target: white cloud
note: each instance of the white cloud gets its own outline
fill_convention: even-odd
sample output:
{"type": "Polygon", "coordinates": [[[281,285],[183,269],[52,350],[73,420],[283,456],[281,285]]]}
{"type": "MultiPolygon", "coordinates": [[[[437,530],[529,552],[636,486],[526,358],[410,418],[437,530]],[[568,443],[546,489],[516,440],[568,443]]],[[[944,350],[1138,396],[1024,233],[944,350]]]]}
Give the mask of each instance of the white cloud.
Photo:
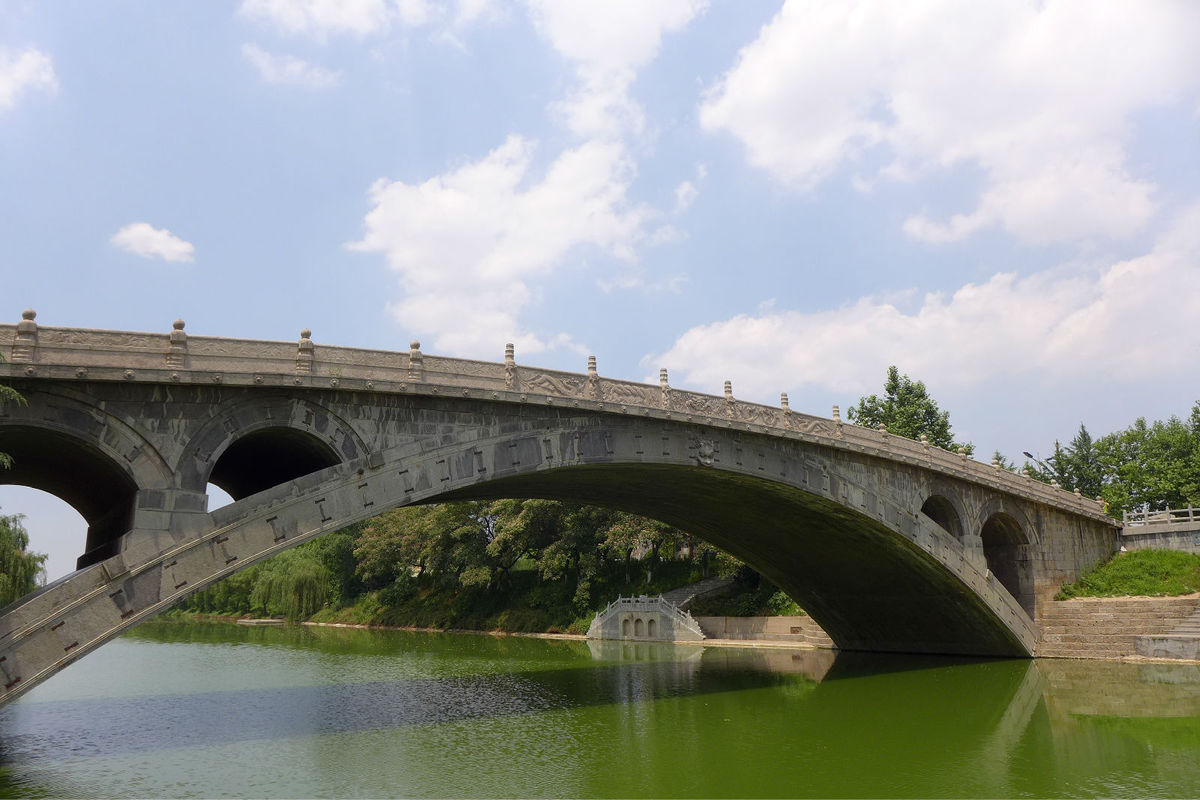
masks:
{"type": "Polygon", "coordinates": [[[0,47],[0,111],[12,108],[23,93],[34,90],[39,90],[51,93],[57,91],[58,85],[51,58],[36,48],[28,47],[14,54],[0,47]]]}
{"type": "Polygon", "coordinates": [[[576,65],[578,84],[567,98],[554,105],[572,132],[585,137],[619,136],[627,132],[639,133],[644,125],[644,111],[627,95],[639,69],[657,57],[663,35],[682,29],[707,6],[706,0],[657,0],[649,4],[641,0],[610,0],[603,2],[588,0],[526,0],[535,25],[561,55],[576,65]]]}
{"type": "Polygon", "coordinates": [[[293,56],[272,54],[252,44],[244,44],[242,48],[243,58],[257,70],[261,79],[266,83],[296,85],[311,88],[326,88],[337,84],[341,77],[340,73],[319,67],[293,56]]]}
{"type": "Polygon", "coordinates": [[[493,356],[506,340],[515,342],[523,352],[532,353],[556,344],[520,324],[520,312],[538,297],[530,283],[560,267],[566,255],[578,246],[591,246],[628,261],[634,260],[636,247],[643,242],[651,211],[630,203],[626,196],[636,168],[619,144],[591,141],[558,155],[539,182],[529,176],[534,144],[520,137],[512,136],[483,158],[418,184],[378,180],[370,191],[372,210],[366,215],[363,239],[348,246],[355,250],[385,253],[390,266],[399,273],[404,295],[391,309],[405,330],[434,336],[433,346],[441,352],[493,356]]]}
{"type": "Polygon", "coordinates": [[[927,294],[917,310],[907,314],[882,298],[864,298],[849,307],[818,313],[766,310],[690,329],[666,353],[646,359],[649,366],[665,366],[689,384],[710,388],[731,377],[747,396],[770,398],[781,390],[811,386],[857,394],[870,390],[889,363],[940,386],[975,386],[994,379],[1033,374],[1052,384],[1102,372],[1114,381],[1139,380],[1193,368],[1200,341],[1200,216],[1200,203],[1182,215],[1149,254],[1092,271],[1051,270],[1023,278],[1004,272],[981,284],[967,284],[951,295],[927,294]]]}
{"type": "Polygon", "coordinates": [[[194,245],[176,236],[166,229],[156,229],[144,222],[136,222],[122,227],[109,241],[118,248],[142,257],[152,259],[157,258],[170,262],[190,262],[194,260],[194,245]]]}
{"type": "Polygon", "coordinates": [[[243,0],[239,10],[241,14],[256,21],[270,23],[281,33],[288,35],[303,35],[322,40],[327,36],[347,34],[361,37],[386,33],[395,21],[413,28],[429,23],[440,12],[427,0],[243,0]]]}
{"type": "Polygon", "coordinates": [[[952,0],[892,3],[790,0],[703,101],[700,120],[708,130],[729,132],[743,143],[748,161],[787,185],[806,191],[868,153],[895,159],[880,175],[894,179],[913,179],[962,165],[980,170],[984,184],[976,206],[943,222],[913,215],[903,227],[913,237],[934,242],[961,239],[984,227],[999,225],[1027,241],[1044,242],[1102,235],[1120,237],[1139,231],[1154,211],[1153,185],[1130,174],[1124,151],[1137,111],[1174,102],[1194,102],[1200,83],[1200,4],[1165,0],[1100,5],[1084,0],[959,2],[952,0]]]}
{"type": "Polygon", "coordinates": [[[703,164],[698,164],[694,180],[687,180],[680,183],[675,190],[675,214],[681,214],[687,211],[699,195],[700,191],[699,187],[704,181],[707,175],[707,167],[703,164]]]}

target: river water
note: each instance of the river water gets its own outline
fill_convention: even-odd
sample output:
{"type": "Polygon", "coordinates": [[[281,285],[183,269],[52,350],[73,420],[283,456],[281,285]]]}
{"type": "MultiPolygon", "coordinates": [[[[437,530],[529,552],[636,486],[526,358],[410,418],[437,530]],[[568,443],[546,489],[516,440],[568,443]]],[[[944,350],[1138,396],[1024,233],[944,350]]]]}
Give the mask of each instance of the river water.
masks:
{"type": "Polygon", "coordinates": [[[1200,665],[1056,661],[984,661],[856,656],[834,652],[611,643],[301,627],[257,628],[216,623],[150,622],[92,654],[0,712],[0,793],[11,796],[168,797],[543,797],[797,797],[1200,796],[1200,665]]]}

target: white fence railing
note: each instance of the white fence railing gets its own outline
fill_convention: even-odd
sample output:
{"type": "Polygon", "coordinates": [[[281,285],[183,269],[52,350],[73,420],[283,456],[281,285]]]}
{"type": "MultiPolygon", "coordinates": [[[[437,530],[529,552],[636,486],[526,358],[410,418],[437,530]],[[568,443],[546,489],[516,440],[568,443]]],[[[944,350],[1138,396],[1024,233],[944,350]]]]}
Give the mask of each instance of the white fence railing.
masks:
{"type": "Polygon", "coordinates": [[[1124,528],[1152,528],[1170,526],[1192,526],[1200,528],[1200,508],[1190,507],[1182,509],[1145,510],[1132,512],[1126,511],[1121,515],[1124,528]]]}

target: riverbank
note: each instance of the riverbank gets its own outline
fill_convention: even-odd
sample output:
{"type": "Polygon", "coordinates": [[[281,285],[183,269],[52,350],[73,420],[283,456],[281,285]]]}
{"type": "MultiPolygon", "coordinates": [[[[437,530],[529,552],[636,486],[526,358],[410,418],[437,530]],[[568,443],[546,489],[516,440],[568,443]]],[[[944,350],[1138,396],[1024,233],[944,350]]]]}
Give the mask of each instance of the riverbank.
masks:
{"type": "MultiPolygon", "coordinates": [[[[1139,652],[1139,639],[1168,636],[1200,611],[1200,592],[1176,597],[1077,598],[1059,601],[1047,606],[1038,623],[1041,634],[1037,658],[1049,658],[1153,662],[1200,663],[1200,659],[1156,658],[1151,651],[1139,652]]],[[[835,649],[832,642],[810,617],[697,617],[707,637],[702,644],[708,646],[813,649],[835,649]]],[[[585,641],[584,634],[553,631],[538,632],[308,620],[299,624],[317,627],[449,633],[512,637],[585,641]]],[[[239,617],[176,612],[173,616],[186,619],[207,619],[234,623],[239,617]]]]}

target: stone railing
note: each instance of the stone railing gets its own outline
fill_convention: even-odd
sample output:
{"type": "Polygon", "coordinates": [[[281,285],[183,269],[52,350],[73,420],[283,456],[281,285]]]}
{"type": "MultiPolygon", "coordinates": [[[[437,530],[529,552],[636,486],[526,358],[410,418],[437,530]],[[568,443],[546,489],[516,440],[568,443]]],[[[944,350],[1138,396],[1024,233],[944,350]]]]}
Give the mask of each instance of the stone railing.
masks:
{"type": "MultiPolygon", "coordinates": [[[[830,419],[792,411],[783,393],[778,408],[734,399],[730,382],[725,381],[723,398],[670,387],[667,370],[660,370],[658,386],[599,376],[594,355],[589,357],[585,374],[518,365],[512,344],[506,346],[504,362],[496,363],[425,355],[415,340],[405,352],[317,345],[307,329],[296,342],[246,340],[188,335],[181,319],[165,334],[38,326],[35,312],[27,309],[18,325],[0,325],[0,378],[48,378],[79,381],[120,381],[209,385],[290,387],[462,397],[582,408],[609,413],[630,414],[791,438],[914,465],[1118,525],[1105,514],[1101,503],[1001,468],[996,461],[989,466],[932,444],[842,422],[836,405],[830,419]]],[[[701,445],[696,457],[702,464],[711,464],[714,456],[701,445]]]]}
{"type": "MultiPolygon", "coordinates": [[[[643,596],[637,597],[617,598],[596,614],[587,633],[588,638],[630,638],[621,634],[620,619],[621,614],[658,617],[658,633],[654,636],[646,635],[652,639],[699,641],[706,638],[699,624],[689,612],[683,611],[660,595],[653,597],[643,596]]],[[[640,634],[633,638],[641,638],[640,634]]]]}
{"type": "Polygon", "coordinates": [[[1122,515],[1122,522],[1128,533],[1133,534],[1150,533],[1169,528],[1200,529],[1200,508],[1189,507],[1182,509],[1173,509],[1169,508],[1154,511],[1146,510],[1134,512],[1124,511],[1122,515]],[[1136,529],[1131,531],[1127,529],[1136,529]]]}

